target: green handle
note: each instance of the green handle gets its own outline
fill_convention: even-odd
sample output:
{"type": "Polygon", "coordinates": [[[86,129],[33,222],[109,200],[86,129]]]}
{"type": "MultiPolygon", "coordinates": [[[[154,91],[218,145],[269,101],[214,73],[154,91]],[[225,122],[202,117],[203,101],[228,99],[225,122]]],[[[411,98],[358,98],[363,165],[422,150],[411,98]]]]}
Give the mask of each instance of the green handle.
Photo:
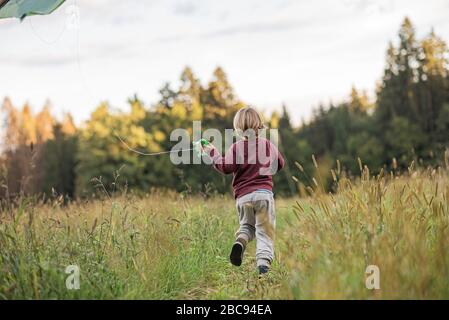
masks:
{"type": "Polygon", "coordinates": [[[201,149],[202,147],[210,144],[210,143],[208,140],[204,139],[200,139],[200,140],[193,142],[194,148],[198,157],[200,157],[203,155],[207,155],[207,153],[203,150],[201,149]]]}
{"type": "Polygon", "coordinates": [[[203,138],[199,140],[201,141],[200,142],[202,146],[204,146],[209,145],[209,141],[203,138]]]}

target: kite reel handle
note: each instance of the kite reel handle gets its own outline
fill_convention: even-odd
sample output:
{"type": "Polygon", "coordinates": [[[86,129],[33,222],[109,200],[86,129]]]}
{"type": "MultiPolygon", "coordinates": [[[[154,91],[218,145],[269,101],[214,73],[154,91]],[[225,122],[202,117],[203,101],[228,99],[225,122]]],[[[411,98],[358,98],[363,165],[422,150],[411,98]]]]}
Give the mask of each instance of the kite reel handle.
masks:
{"type": "Polygon", "coordinates": [[[197,141],[193,142],[194,149],[196,152],[198,157],[200,157],[206,155],[208,154],[201,148],[208,145],[210,145],[211,141],[211,140],[209,141],[203,138],[197,141]]]}

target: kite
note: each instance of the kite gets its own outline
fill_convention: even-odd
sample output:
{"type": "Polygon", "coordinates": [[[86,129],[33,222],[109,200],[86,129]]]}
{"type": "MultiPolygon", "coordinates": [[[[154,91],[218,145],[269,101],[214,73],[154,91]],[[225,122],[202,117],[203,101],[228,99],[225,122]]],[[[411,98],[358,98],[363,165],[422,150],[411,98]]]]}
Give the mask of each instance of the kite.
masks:
{"type": "Polygon", "coordinates": [[[9,18],[18,18],[22,21],[26,16],[37,15],[43,15],[50,14],[65,2],[65,0],[0,0],[0,19],[9,18]]]}

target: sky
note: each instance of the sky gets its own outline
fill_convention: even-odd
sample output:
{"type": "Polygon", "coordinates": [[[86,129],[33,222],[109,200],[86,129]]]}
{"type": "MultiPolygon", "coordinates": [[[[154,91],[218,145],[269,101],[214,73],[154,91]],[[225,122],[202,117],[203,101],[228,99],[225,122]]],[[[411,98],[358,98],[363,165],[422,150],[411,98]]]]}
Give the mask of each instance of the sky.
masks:
{"type": "Polygon", "coordinates": [[[313,109],[321,103],[338,102],[347,97],[353,85],[373,95],[376,84],[382,76],[388,41],[396,41],[397,33],[404,16],[409,16],[416,27],[418,37],[424,37],[433,28],[444,40],[449,41],[449,0],[316,0],[312,1],[276,0],[229,0],[225,1],[209,0],[68,0],[52,15],[27,17],[22,23],[16,19],[0,20],[0,99],[8,96],[16,107],[28,102],[34,111],[40,110],[47,100],[51,100],[52,110],[58,116],[70,111],[78,124],[85,120],[100,102],[108,101],[113,108],[126,110],[128,98],[136,94],[149,106],[159,99],[158,91],[167,81],[177,88],[181,71],[186,65],[190,66],[204,85],[209,81],[215,68],[220,65],[225,71],[239,98],[267,112],[280,110],[282,104],[286,105],[294,121],[310,118],[313,109]]]}

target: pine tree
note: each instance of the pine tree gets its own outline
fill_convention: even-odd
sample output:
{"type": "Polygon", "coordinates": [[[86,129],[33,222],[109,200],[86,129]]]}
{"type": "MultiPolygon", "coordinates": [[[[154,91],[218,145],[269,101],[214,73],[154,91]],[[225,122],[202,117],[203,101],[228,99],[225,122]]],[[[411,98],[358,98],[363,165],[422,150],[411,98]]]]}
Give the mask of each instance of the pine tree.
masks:
{"type": "Polygon", "coordinates": [[[55,123],[53,128],[54,138],[45,142],[45,156],[41,169],[45,174],[42,184],[41,190],[48,195],[62,195],[66,198],[73,198],[75,194],[75,172],[77,148],[77,138],[73,130],[74,126],[70,115],[66,114],[62,123],[55,123]]]}
{"type": "Polygon", "coordinates": [[[385,162],[394,157],[398,159],[403,159],[402,165],[405,166],[412,160],[412,155],[416,153],[421,153],[425,145],[425,141],[419,137],[423,137],[422,127],[419,125],[422,113],[421,106],[419,102],[419,83],[420,79],[419,72],[420,67],[419,60],[419,44],[416,39],[413,25],[409,19],[405,18],[399,31],[399,45],[396,49],[391,43],[387,52],[386,66],[380,89],[378,95],[377,108],[375,114],[378,131],[376,135],[380,136],[382,141],[385,146],[385,162]],[[413,127],[413,131],[411,135],[407,135],[404,139],[410,138],[408,142],[403,141],[398,145],[395,140],[398,126],[402,128],[409,134],[411,126],[413,127]]]}
{"type": "Polygon", "coordinates": [[[164,85],[159,91],[161,98],[157,104],[157,106],[161,106],[165,108],[170,108],[173,106],[177,93],[173,90],[168,82],[164,84],[164,85]]]}
{"type": "Polygon", "coordinates": [[[63,119],[61,123],[61,131],[64,135],[69,136],[75,135],[75,134],[77,131],[77,129],[73,120],[73,118],[70,113],[65,113],[63,117],[63,119]]]}
{"type": "Polygon", "coordinates": [[[290,168],[293,164],[292,160],[297,156],[297,141],[295,136],[295,132],[292,125],[290,115],[285,104],[282,104],[282,113],[279,119],[278,129],[279,135],[279,150],[284,156],[286,163],[284,172],[277,176],[275,180],[278,186],[278,189],[283,192],[292,195],[296,192],[292,178],[291,180],[292,173],[290,168]]]}
{"type": "Polygon", "coordinates": [[[226,74],[221,67],[217,67],[214,72],[212,81],[209,84],[209,90],[214,104],[223,107],[232,107],[237,101],[232,87],[229,82],[226,74]]]}
{"type": "Polygon", "coordinates": [[[201,92],[203,90],[199,81],[195,76],[191,68],[187,66],[183,71],[180,78],[181,84],[179,90],[177,99],[182,102],[187,106],[188,110],[191,110],[194,105],[200,104],[201,92]]]}
{"type": "Polygon", "coordinates": [[[19,111],[14,107],[10,99],[7,97],[3,100],[2,109],[4,112],[6,117],[5,122],[5,134],[4,145],[2,146],[6,151],[10,151],[15,149],[19,146],[20,142],[20,133],[21,119],[19,111]]]}
{"type": "Polygon", "coordinates": [[[20,188],[18,191],[28,195],[37,192],[36,183],[36,178],[35,174],[36,170],[36,151],[35,147],[36,141],[36,125],[34,116],[29,105],[25,104],[22,109],[20,117],[21,121],[19,140],[20,144],[16,154],[16,164],[20,171],[18,178],[20,179],[20,188]]]}
{"type": "Polygon", "coordinates": [[[225,120],[228,128],[231,128],[232,118],[236,111],[244,105],[238,100],[230,83],[229,82],[226,74],[221,67],[217,67],[213,74],[213,78],[209,83],[207,88],[203,95],[202,102],[204,106],[204,120],[209,123],[212,127],[223,128],[223,120],[225,120]],[[221,119],[220,121],[216,121],[217,119],[221,119]]]}
{"type": "Polygon", "coordinates": [[[6,187],[5,190],[8,196],[13,196],[20,193],[20,185],[22,178],[22,170],[18,155],[20,148],[20,137],[21,117],[20,112],[13,105],[9,98],[5,98],[2,107],[6,117],[4,134],[5,136],[3,148],[3,162],[5,166],[4,178],[6,187]]]}
{"type": "Polygon", "coordinates": [[[445,133],[449,135],[449,132],[440,132],[437,126],[438,121],[442,115],[441,113],[449,97],[447,89],[449,86],[448,73],[449,67],[448,56],[449,52],[446,43],[440,38],[432,30],[430,34],[421,41],[420,52],[420,66],[419,101],[421,108],[421,123],[428,139],[428,145],[431,151],[439,152],[444,151],[446,139],[444,137],[445,133]]]}
{"type": "Polygon", "coordinates": [[[419,112],[416,99],[416,88],[415,84],[419,81],[418,67],[419,69],[418,56],[419,50],[417,41],[416,41],[414,28],[411,22],[408,18],[405,18],[403,23],[399,32],[400,45],[399,46],[399,53],[397,57],[398,61],[398,79],[402,89],[400,92],[401,102],[398,110],[401,116],[405,116],[411,120],[419,120],[419,112]]]}
{"type": "Polygon", "coordinates": [[[21,121],[20,140],[20,144],[32,147],[33,144],[36,143],[36,125],[35,120],[30,107],[28,104],[25,104],[22,110],[21,115],[21,121]]]}
{"type": "Polygon", "coordinates": [[[401,102],[397,92],[400,91],[400,85],[398,79],[398,70],[397,59],[398,51],[390,41],[386,55],[386,64],[383,77],[377,93],[377,102],[376,115],[380,129],[382,133],[387,127],[389,119],[398,114],[398,106],[401,102]]]}
{"type": "Polygon", "coordinates": [[[360,114],[366,113],[370,110],[372,106],[369,101],[366,91],[359,93],[355,87],[354,85],[351,89],[351,91],[349,105],[350,110],[353,112],[362,113],[360,114]]]}
{"type": "Polygon", "coordinates": [[[36,141],[38,144],[43,143],[48,140],[54,138],[53,131],[54,120],[50,112],[50,106],[48,102],[41,111],[37,114],[35,119],[36,135],[36,141]]]}

